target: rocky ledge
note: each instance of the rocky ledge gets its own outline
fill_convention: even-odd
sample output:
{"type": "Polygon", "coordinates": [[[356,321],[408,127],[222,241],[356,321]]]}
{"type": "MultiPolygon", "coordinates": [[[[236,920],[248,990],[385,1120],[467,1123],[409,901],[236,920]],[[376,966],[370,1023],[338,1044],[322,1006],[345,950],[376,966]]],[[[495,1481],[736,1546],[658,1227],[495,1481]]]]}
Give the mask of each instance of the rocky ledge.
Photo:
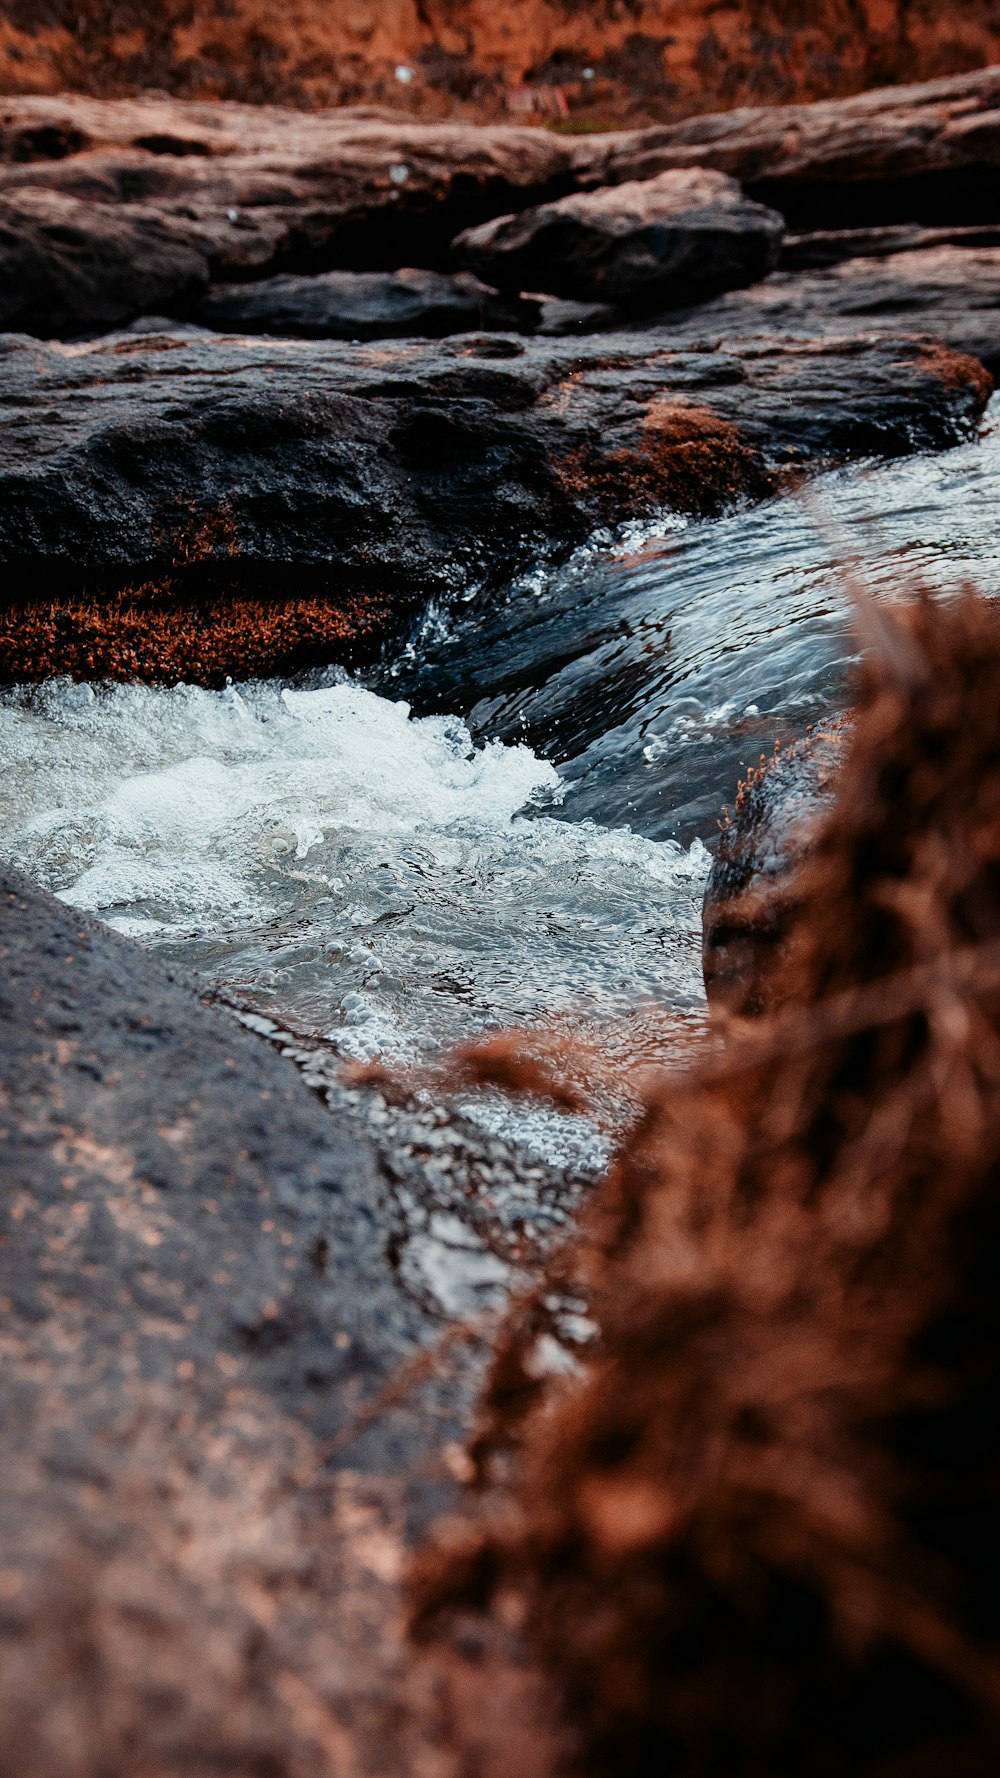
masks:
{"type": "Polygon", "coordinates": [[[892,453],[945,445],[967,434],[985,408],[992,382],[979,363],[926,341],[879,335],[784,342],[776,336],[689,344],[667,327],[566,341],[467,334],[440,344],[409,340],[369,347],[162,333],[68,347],[0,336],[0,395],[6,424],[0,467],[0,554],[6,589],[0,632],[0,677],[23,680],[61,671],[217,682],[226,674],[279,670],[372,647],[420,601],[497,579],[605,524],[667,506],[700,513],[774,489],[781,475],[851,452],[892,453]]]}

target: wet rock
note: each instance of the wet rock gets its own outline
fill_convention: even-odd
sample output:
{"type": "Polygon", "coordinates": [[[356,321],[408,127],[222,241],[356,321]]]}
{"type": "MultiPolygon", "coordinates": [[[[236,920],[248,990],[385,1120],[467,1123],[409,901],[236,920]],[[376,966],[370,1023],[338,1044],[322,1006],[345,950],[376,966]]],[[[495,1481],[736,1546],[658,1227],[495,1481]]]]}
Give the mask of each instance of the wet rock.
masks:
{"type": "Polygon", "coordinates": [[[331,272],[310,276],[283,275],[249,284],[226,284],[213,287],[195,311],[199,322],[214,330],[311,338],[370,339],[410,335],[436,337],[482,329],[531,329],[540,314],[541,304],[501,295],[470,274],[449,275],[415,268],[388,273],[331,272]]]}
{"type": "Polygon", "coordinates": [[[588,534],[594,526],[670,506],[699,513],[774,489],[780,468],[853,452],[902,452],[964,438],[989,399],[989,380],[979,365],[933,345],[887,336],[782,343],[765,336],[718,345],[688,342],[666,327],[559,342],[479,333],[436,344],[411,340],[370,346],[258,341],[205,335],[121,336],[71,350],[11,335],[0,340],[0,393],[6,418],[0,453],[0,550],[8,601],[0,616],[0,673],[20,679],[58,671],[221,681],[229,671],[277,670],[344,653],[355,635],[368,647],[419,600],[495,580],[588,534]]]}
{"type": "Polygon", "coordinates": [[[643,308],[674,306],[763,278],[777,263],[784,224],[777,214],[747,200],[734,180],[713,171],[682,170],[563,199],[491,221],[459,236],[453,245],[457,258],[485,278],[505,288],[550,290],[557,296],[643,308]]]}
{"type": "Polygon", "coordinates": [[[675,318],[685,338],[723,340],[755,336],[764,331],[790,338],[820,335],[832,339],[870,327],[933,334],[958,351],[976,355],[994,372],[1000,368],[1000,247],[940,246],[875,258],[853,258],[815,273],[782,272],[746,291],[724,296],[675,318]]]}
{"type": "Polygon", "coordinates": [[[208,285],[208,268],[204,256],[157,215],[93,205],[58,192],[28,189],[0,194],[0,327],[59,337],[91,331],[104,331],[152,309],[186,312],[208,285]]]}
{"type": "Polygon", "coordinates": [[[387,1255],[389,1197],[372,1149],[319,1104],[290,1066],[132,945],[3,868],[0,872],[0,1293],[4,1330],[0,1730],[25,1772],[72,1778],[95,1772],[271,1772],[315,1778],[315,1722],[359,1772],[410,1770],[401,1701],[398,1585],[405,1537],[451,1488],[444,1453],[474,1389],[467,1348],[423,1360],[437,1327],[398,1283],[387,1255]]]}
{"type": "Polygon", "coordinates": [[[727,815],[705,895],[703,922],[703,966],[706,989],[711,1005],[745,1016],[758,1014],[768,1008],[770,984],[779,971],[791,923],[802,908],[795,896],[793,877],[832,801],[849,731],[843,724],[815,731],[752,770],[739,785],[734,808],[727,815]]]}

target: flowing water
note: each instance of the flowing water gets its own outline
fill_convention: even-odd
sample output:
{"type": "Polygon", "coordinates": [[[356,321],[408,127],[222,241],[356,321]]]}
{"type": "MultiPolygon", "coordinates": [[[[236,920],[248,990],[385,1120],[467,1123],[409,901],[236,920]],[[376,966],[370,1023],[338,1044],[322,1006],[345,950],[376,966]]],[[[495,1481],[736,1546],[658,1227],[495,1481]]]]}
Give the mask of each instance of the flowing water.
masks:
{"type": "Polygon", "coordinates": [[[889,597],[922,576],[941,589],[973,577],[990,594],[1000,590],[994,515],[1000,478],[1000,415],[994,414],[982,440],[946,454],[848,468],[818,478],[809,505],[787,497],[710,522],[669,522],[594,542],[565,567],[428,618],[407,649],[356,683],[334,672],[213,691],[55,684],[0,695],[0,830],[3,852],[68,900],[263,1007],[332,1037],[348,1055],[414,1059],[489,1025],[557,1022],[612,1031],[624,1064],[662,1048],[664,1015],[700,1019],[700,906],[718,814],[745,763],[842,705],[852,649],[832,521],[865,559],[868,583],[889,597]]]}

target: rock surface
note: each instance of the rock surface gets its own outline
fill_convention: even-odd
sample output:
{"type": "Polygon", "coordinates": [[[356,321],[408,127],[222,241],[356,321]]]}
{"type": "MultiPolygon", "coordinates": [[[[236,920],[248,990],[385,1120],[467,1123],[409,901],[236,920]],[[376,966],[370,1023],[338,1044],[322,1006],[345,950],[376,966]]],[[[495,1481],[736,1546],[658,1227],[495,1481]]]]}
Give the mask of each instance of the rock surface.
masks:
{"type": "Polygon", "coordinates": [[[252,341],[205,335],[119,336],[85,348],[48,346],[15,335],[0,339],[0,394],[6,419],[0,458],[0,550],[8,600],[0,616],[0,671],[9,679],[58,671],[219,680],[235,668],[245,674],[331,656],[331,620],[342,652],[351,636],[400,619],[416,600],[499,578],[605,524],[668,505],[698,513],[773,489],[779,469],[855,452],[899,452],[965,437],[987,401],[991,384],[981,366],[929,343],[886,336],[779,343],[773,336],[694,346],[666,327],[565,342],[467,334],[439,345],[412,341],[369,346],[252,341]],[[274,639],[254,597],[301,605],[293,644],[274,639]],[[192,619],[189,604],[212,594],[239,596],[234,618],[192,619]],[[167,666],[158,650],[169,633],[177,643],[167,666]],[[224,637],[223,652],[212,657],[213,624],[224,637]]]}
{"type": "Polygon", "coordinates": [[[714,168],[750,185],[752,194],[787,214],[798,231],[902,222],[1000,222],[995,169],[1000,159],[1000,69],[811,105],[730,111],[665,128],[572,138],[528,128],[416,123],[350,112],[305,114],[270,106],[172,101],[25,97],[0,100],[0,195],[41,189],[130,216],[147,229],[157,226],[203,258],[214,280],[289,271],[395,269],[401,265],[446,268],[451,239],[469,226],[583,189],[653,178],[672,168],[714,168]]]}
{"type": "Polygon", "coordinates": [[[0,328],[58,338],[87,330],[104,331],[149,310],[186,313],[206,290],[209,272],[204,257],[155,212],[123,211],[87,203],[54,191],[25,189],[0,196],[0,328]]]}
{"type": "Polygon", "coordinates": [[[781,272],[753,288],[724,296],[674,318],[682,339],[724,341],[766,333],[790,339],[818,334],[830,339],[855,333],[866,327],[933,334],[957,351],[974,354],[994,372],[1000,369],[1000,247],[972,248],[942,246],[884,257],[854,258],[814,273],[781,272]]]}
{"type": "Polygon", "coordinates": [[[577,194],[492,221],[459,235],[452,247],[459,259],[487,280],[508,289],[547,289],[561,297],[649,308],[675,306],[764,278],[777,264],[783,231],[782,217],[746,199],[737,183],[721,173],[693,169],[666,172],[646,181],[631,182],[586,194],[577,194]]]}
{"type": "Polygon", "coordinates": [[[387,1189],[371,1150],[318,1104],[292,1068],[127,942],[5,870],[0,871],[0,1168],[3,1178],[0,1296],[3,1311],[4,1559],[0,1617],[0,1731],[22,1770],[47,1778],[86,1778],[95,1771],[303,1776],[335,1768],[386,1774],[408,1769],[399,1693],[398,1582],[403,1538],[449,1487],[440,1452],[473,1384],[445,1362],[373,1417],[364,1411],[435,1330],[387,1261],[387,1189]]]}
{"type": "Polygon", "coordinates": [[[267,333],[290,337],[356,339],[408,336],[438,337],[483,329],[532,329],[541,316],[542,304],[503,296],[467,272],[450,275],[407,267],[392,273],[331,272],[310,277],[287,274],[253,283],[215,285],[193,311],[195,319],[204,326],[222,332],[267,333]]]}
{"type": "Polygon", "coordinates": [[[913,86],[871,91],[852,98],[808,104],[739,109],[690,119],[671,127],[596,137],[580,157],[596,184],[648,178],[673,166],[711,166],[736,177],[756,197],[780,210],[795,231],[904,222],[948,224],[1000,221],[1000,193],[994,171],[1000,159],[1000,66],[913,86]]]}

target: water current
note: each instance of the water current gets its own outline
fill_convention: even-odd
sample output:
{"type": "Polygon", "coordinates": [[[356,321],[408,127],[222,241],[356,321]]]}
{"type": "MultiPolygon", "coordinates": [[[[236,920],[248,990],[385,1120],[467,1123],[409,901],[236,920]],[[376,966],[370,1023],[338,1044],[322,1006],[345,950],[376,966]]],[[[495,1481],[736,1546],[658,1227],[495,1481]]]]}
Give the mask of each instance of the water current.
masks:
{"type": "Polygon", "coordinates": [[[71,902],[249,1000],[330,1037],[350,1056],[417,1059],[486,1026],[555,1022],[616,1031],[648,1058],[662,1040],[662,1014],[697,1023],[701,1015],[700,907],[718,815],[746,762],[842,705],[853,648],[833,525],[864,558],[869,585],[891,598],[920,577],[944,590],[972,578],[988,593],[1000,591],[994,520],[1000,480],[1000,408],[995,405],[982,440],[943,454],[855,466],[818,477],[809,504],[788,496],[705,523],[671,520],[594,540],[567,565],[427,616],[407,647],[354,681],[332,670],[288,682],[257,682],[215,691],[55,683],[0,693],[0,831],[4,853],[71,902]]]}

